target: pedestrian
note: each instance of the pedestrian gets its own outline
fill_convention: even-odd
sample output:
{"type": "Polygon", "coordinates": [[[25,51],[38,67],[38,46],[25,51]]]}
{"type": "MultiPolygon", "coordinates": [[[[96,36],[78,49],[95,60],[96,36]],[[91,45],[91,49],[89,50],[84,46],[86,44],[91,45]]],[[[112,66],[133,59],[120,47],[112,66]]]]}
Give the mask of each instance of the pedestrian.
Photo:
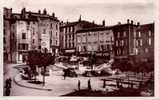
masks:
{"type": "Polygon", "coordinates": [[[89,90],[93,89],[91,87],[91,82],[89,78],[88,83],[88,90],[89,90]]]}
{"type": "Polygon", "coordinates": [[[131,81],[131,88],[133,88],[133,81],[131,81]]]}
{"type": "Polygon", "coordinates": [[[106,80],[103,80],[103,88],[107,87],[106,86],[106,80]]]}
{"type": "Polygon", "coordinates": [[[78,82],[78,89],[80,92],[80,84],[81,84],[79,79],[78,82]]]}
{"type": "Polygon", "coordinates": [[[5,92],[6,96],[9,96],[10,95],[11,83],[12,82],[11,78],[7,79],[6,80],[6,87],[5,85],[6,91],[5,92]]]}
{"type": "Polygon", "coordinates": [[[117,88],[121,87],[119,85],[119,79],[116,80],[117,88]]]}
{"type": "Polygon", "coordinates": [[[66,77],[66,69],[64,69],[63,72],[64,72],[63,77],[64,75],[64,81],[66,77]]]}

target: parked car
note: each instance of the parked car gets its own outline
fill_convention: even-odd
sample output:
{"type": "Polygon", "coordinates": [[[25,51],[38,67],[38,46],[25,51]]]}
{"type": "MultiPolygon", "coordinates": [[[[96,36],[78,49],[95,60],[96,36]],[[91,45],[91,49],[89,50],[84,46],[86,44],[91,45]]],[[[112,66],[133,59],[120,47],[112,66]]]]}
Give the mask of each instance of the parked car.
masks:
{"type": "Polygon", "coordinates": [[[65,69],[66,76],[71,77],[77,77],[77,73],[75,72],[74,68],[67,68],[69,69],[65,69]]]}

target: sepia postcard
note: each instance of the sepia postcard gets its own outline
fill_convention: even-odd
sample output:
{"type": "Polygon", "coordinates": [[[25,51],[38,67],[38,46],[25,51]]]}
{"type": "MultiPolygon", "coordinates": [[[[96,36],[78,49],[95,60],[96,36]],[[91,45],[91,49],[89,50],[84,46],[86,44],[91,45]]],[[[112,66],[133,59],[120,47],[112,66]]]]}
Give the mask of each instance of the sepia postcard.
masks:
{"type": "Polygon", "coordinates": [[[1,69],[2,75],[2,95],[5,100],[13,99],[17,100],[20,96],[21,99],[32,100],[37,98],[40,100],[51,99],[64,99],[66,96],[69,99],[85,99],[89,97],[88,99],[118,99],[157,100],[157,93],[158,89],[157,84],[158,75],[156,63],[157,54],[155,48],[157,43],[155,40],[157,36],[156,29],[157,2],[153,0],[136,0],[132,1],[126,0],[112,0],[110,1],[104,0],[38,0],[3,0],[1,8],[1,23],[2,53],[2,65],[1,69]]]}

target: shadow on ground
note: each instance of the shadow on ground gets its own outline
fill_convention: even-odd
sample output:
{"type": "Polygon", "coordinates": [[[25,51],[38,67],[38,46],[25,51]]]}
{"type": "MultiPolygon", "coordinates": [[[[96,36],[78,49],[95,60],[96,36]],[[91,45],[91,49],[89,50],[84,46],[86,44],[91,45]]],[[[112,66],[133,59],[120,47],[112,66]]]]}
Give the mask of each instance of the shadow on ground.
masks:
{"type": "Polygon", "coordinates": [[[103,96],[141,96],[140,93],[140,91],[136,89],[131,89],[133,88],[129,89],[131,88],[121,88],[123,89],[116,90],[112,92],[108,92],[104,91],[105,92],[101,91],[94,91],[96,90],[92,91],[86,89],[78,91],[76,91],[62,96],[98,96],[96,97],[103,96]]]}

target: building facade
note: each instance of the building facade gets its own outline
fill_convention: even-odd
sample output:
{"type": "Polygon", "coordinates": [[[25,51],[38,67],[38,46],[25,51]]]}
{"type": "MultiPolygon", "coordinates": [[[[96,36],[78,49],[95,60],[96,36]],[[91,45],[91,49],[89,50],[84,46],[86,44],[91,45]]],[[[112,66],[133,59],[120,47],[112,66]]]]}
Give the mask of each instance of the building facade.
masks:
{"type": "Polygon", "coordinates": [[[135,56],[138,62],[139,61],[154,61],[154,23],[140,25],[139,22],[136,28],[136,32],[133,37],[134,37],[133,39],[134,43],[132,44],[134,44],[134,48],[135,56]]]}
{"type": "Polygon", "coordinates": [[[140,25],[140,24],[138,21],[136,25],[131,19],[131,22],[128,18],[127,23],[123,24],[120,23],[120,21],[117,25],[104,27],[90,28],[89,28],[78,30],[76,35],[77,39],[76,44],[77,44],[76,49],[77,53],[78,51],[80,55],[85,54],[85,55],[89,54],[93,52],[97,55],[95,56],[110,56],[107,58],[113,58],[117,61],[124,61],[133,60],[135,59],[137,61],[145,60],[145,61],[149,60],[153,61],[154,59],[154,23],[140,25]]]}
{"type": "Polygon", "coordinates": [[[16,60],[15,61],[16,55],[16,38],[15,31],[14,22],[15,22],[12,18],[12,9],[4,8],[3,13],[4,13],[3,16],[3,22],[4,20],[3,25],[4,25],[3,28],[3,46],[4,50],[3,54],[4,56],[3,55],[4,59],[4,62],[15,62],[16,60]]]}
{"type": "Polygon", "coordinates": [[[79,53],[79,55],[84,55],[84,56],[92,54],[92,53],[96,55],[97,56],[101,57],[105,57],[105,58],[109,59],[114,56],[113,54],[113,50],[114,40],[113,31],[112,27],[101,27],[99,28],[91,28],[83,30],[79,30],[77,33],[77,44],[76,49],[79,53]]]}
{"type": "Polygon", "coordinates": [[[4,17],[3,15],[4,19],[4,23],[3,23],[4,25],[4,29],[3,30],[4,34],[3,38],[3,42],[4,46],[3,44],[4,48],[3,46],[4,50],[4,55],[3,53],[4,57],[4,61],[10,61],[10,44],[11,43],[6,41],[9,40],[10,41],[10,35],[11,31],[10,28],[11,24],[10,26],[10,21],[12,10],[13,9],[10,9],[4,8],[4,17]]]}
{"type": "Polygon", "coordinates": [[[61,36],[60,34],[61,38],[60,36],[61,39],[60,40],[62,41],[61,46],[61,51],[65,56],[65,54],[67,55],[71,55],[76,53],[76,31],[87,28],[92,27],[96,27],[100,25],[98,25],[87,21],[81,20],[81,16],[78,21],[74,22],[68,22],[63,24],[60,28],[61,36]]]}
{"type": "Polygon", "coordinates": [[[140,24],[138,21],[137,24],[134,24],[132,20],[130,23],[128,19],[126,24],[124,24],[116,25],[114,28],[114,50],[115,58],[120,60],[123,59],[135,59],[135,60],[140,62],[142,59],[142,61],[145,60],[145,61],[149,59],[153,60],[154,58],[154,23],[140,25],[140,24]]]}
{"type": "MultiPolygon", "coordinates": [[[[11,29],[8,24],[7,27],[4,28],[4,33],[6,33],[5,31],[13,31],[15,36],[14,39],[15,41],[16,39],[15,48],[15,56],[16,62],[21,61],[25,61],[27,58],[28,51],[33,50],[38,50],[43,52],[46,51],[51,53],[54,55],[58,55],[59,43],[59,21],[53,12],[52,16],[48,14],[45,8],[42,14],[39,9],[38,13],[27,11],[26,10],[24,7],[21,11],[21,13],[11,13],[11,20],[9,23],[9,24],[11,23],[11,29]]],[[[12,38],[8,37],[7,41],[11,41],[10,42],[6,42],[5,46],[8,46],[9,45],[11,49],[11,45],[8,43],[12,43],[13,42],[12,38]]],[[[6,27],[7,22],[5,21],[4,22],[6,27]]],[[[11,35],[11,32],[8,32],[9,35],[11,35]]],[[[4,53],[6,58],[6,54],[8,53],[4,53]]],[[[4,43],[5,41],[7,39],[4,39],[4,43]]],[[[4,48],[5,49],[7,47],[4,47],[4,48]]],[[[6,52],[7,50],[3,51],[6,52]]],[[[7,36],[6,34],[5,37],[7,36]]]]}

